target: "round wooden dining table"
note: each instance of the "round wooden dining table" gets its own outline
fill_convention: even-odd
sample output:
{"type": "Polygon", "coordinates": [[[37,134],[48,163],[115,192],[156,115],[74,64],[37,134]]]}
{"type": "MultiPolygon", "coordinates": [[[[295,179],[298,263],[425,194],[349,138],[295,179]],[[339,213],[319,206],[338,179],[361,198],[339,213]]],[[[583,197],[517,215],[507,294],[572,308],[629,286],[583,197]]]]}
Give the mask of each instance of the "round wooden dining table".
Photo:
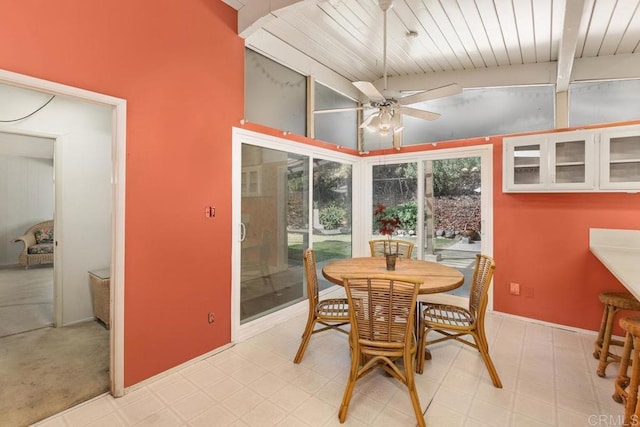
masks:
{"type": "Polygon", "coordinates": [[[360,257],[341,259],[329,262],[322,268],[322,273],[325,278],[335,284],[343,286],[343,275],[394,274],[419,278],[424,281],[420,288],[419,294],[428,294],[446,292],[460,287],[464,281],[464,275],[456,269],[439,263],[421,260],[401,258],[396,259],[396,267],[394,271],[387,271],[386,266],[386,259],[382,257],[360,257]]]}

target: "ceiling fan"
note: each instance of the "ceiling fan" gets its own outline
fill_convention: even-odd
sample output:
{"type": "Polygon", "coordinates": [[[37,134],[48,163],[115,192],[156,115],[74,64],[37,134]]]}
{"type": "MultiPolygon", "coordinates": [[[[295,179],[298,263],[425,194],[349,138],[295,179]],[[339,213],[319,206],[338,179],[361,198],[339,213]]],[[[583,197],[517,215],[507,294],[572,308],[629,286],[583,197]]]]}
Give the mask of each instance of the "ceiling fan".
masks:
{"type": "MultiPolygon", "coordinates": [[[[362,110],[373,108],[378,109],[361,123],[360,128],[377,131],[382,135],[394,134],[393,142],[394,148],[399,149],[401,144],[400,133],[403,128],[401,116],[406,115],[426,120],[436,120],[441,114],[410,107],[408,105],[462,93],[462,87],[456,83],[437,88],[420,92],[397,99],[393,98],[386,98],[371,82],[363,81],[351,82],[356,88],[368,98],[369,104],[365,106],[313,111],[317,114],[362,110]]],[[[387,38],[387,13],[393,4],[393,0],[378,0],[378,4],[383,13],[383,72],[384,90],[387,91],[387,72],[386,68],[387,38]]]]}

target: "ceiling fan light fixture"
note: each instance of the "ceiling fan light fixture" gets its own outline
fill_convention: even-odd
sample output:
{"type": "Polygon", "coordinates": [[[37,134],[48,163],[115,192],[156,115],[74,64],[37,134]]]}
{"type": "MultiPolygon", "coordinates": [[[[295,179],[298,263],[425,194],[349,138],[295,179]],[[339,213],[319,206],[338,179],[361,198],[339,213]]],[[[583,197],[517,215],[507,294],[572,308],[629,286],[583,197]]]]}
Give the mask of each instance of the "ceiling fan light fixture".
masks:
{"type": "Polygon", "coordinates": [[[395,111],[391,120],[391,124],[394,133],[397,133],[403,130],[404,127],[402,123],[400,113],[397,111],[395,111]]]}
{"type": "Polygon", "coordinates": [[[379,113],[375,113],[375,116],[370,120],[368,124],[365,128],[366,129],[371,132],[375,132],[379,130],[380,126],[380,117],[379,113]]]}
{"type": "Polygon", "coordinates": [[[392,117],[390,112],[386,108],[382,108],[380,111],[379,118],[379,128],[381,132],[383,131],[388,132],[392,127],[392,117]]]}

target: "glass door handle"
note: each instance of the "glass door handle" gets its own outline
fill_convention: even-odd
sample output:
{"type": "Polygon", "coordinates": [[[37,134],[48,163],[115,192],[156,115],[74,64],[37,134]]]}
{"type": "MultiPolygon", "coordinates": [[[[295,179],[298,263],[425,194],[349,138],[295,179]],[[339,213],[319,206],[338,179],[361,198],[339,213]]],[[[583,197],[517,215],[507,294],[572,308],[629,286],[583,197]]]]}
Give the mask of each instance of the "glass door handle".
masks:
{"type": "Polygon", "coordinates": [[[240,240],[242,243],[245,239],[246,235],[246,227],[244,223],[240,222],[240,240]]]}

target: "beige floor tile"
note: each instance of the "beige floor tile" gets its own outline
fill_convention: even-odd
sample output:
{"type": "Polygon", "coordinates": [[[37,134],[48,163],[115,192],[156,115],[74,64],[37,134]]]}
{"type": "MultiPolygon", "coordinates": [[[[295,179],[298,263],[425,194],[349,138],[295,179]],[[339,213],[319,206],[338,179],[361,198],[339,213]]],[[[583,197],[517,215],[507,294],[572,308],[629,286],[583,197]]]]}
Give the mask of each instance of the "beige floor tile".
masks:
{"type": "Polygon", "coordinates": [[[555,405],[524,395],[518,394],[515,398],[513,409],[514,413],[519,414],[546,424],[555,424],[555,405]]]}
{"type": "Polygon", "coordinates": [[[309,399],[311,395],[303,390],[290,384],[288,384],[282,388],[276,393],[269,397],[268,400],[276,404],[289,412],[294,410],[305,401],[309,399]]]}
{"type": "Polygon", "coordinates": [[[312,426],[322,426],[332,417],[338,418],[338,407],[332,406],[317,398],[312,396],[292,411],[292,414],[312,426]]]}
{"type": "Polygon", "coordinates": [[[425,419],[429,427],[435,427],[441,426],[456,427],[463,426],[465,422],[466,418],[465,414],[452,409],[450,407],[442,405],[434,401],[426,412],[425,419]]]}
{"type": "Polygon", "coordinates": [[[264,401],[252,409],[247,408],[248,412],[240,418],[241,420],[251,426],[261,426],[268,427],[276,425],[286,417],[288,413],[273,403],[268,401],[264,401]]]}
{"type": "Polygon", "coordinates": [[[247,388],[241,388],[240,390],[220,402],[220,404],[240,419],[246,412],[248,408],[252,408],[263,402],[266,399],[254,391],[247,388]]]}
{"type": "Polygon", "coordinates": [[[511,415],[509,408],[505,408],[495,405],[483,402],[478,400],[474,400],[469,408],[468,417],[497,427],[509,426],[509,422],[511,415]]]}
{"type": "MultiPolygon", "coordinates": [[[[40,423],[38,427],[55,427],[156,425],[215,426],[357,426],[415,426],[416,420],[406,387],[400,382],[377,371],[357,381],[345,424],[339,424],[338,412],[347,380],[350,360],[346,337],[333,331],[314,336],[301,364],[292,364],[306,317],[298,315],[295,320],[278,325],[247,341],[127,393],[124,397],[116,399],[106,395],[87,404],[77,406],[40,423]]],[[[606,379],[594,374],[598,363],[591,355],[594,336],[554,328],[497,315],[489,315],[491,327],[491,354],[504,386],[501,390],[494,387],[477,351],[455,342],[440,343],[430,347],[434,359],[426,362],[424,374],[414,375],[421,405],[426,408],[425,419],[429,427],[486,426],[533,427],[549,426],[570,427],[598,425],[599,417],[607,417],[608,426],[624,413],[623,407],[611,399],[618,364],[611,364],[606,379]]]]}
{"type": "Polygon", "coordinates": [[[235,415],[220,405],[214,405],[209,408],[203,413],[188,422],[190,427],[199,427],[224,426],[229,426],[238,419],[235,415]]]}
{"type": "Polygon", "coordinates": [[[173,403],[172,407],[181,419],[185,421],[188,421],[203,413],[210,407],[216,404],[215,400],[210,397],[203,391],[196,391],[196,392],[183,398],[173,403]]]}
{"type": "Polygon", "coordinates": [[[150,393],[149,395],[120,408],[119,411],[127,422],[132,425],[140,422],[153,414],[165,409],[164,403],[156,396],[150,393]]]}

